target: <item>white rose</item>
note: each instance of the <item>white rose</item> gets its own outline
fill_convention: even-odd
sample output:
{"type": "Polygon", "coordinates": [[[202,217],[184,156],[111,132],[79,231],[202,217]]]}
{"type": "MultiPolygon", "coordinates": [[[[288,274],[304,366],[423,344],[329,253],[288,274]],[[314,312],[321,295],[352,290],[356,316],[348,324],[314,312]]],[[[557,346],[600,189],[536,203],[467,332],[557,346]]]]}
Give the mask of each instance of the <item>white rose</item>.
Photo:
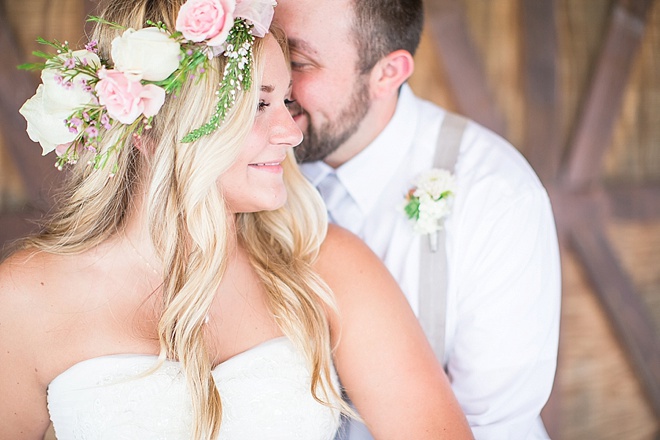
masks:
{"type": "Polygon", "coordinates": [[[35,95],[24,103],[19,112],[24,116],[27,121],[27,132],[31,140],[40,143],[43,151],[43,156],[54,150],[59,145],[71,142],[77,135],[71,132],[65,123],[65,119],[71,115],[71,112],[63,111],[49,111],[47,101],[44,97],[44,85],[40,84],[35,95]]]}
{"type": "Polygon", "coordinates": [[[112,42],[111,54],[116,70],[129,74],[135,75],[142,79],[149,81],[161,81],[166,79],[179,67],[180,51],[180,45],[164,31],[154,27],[150,27],[138,30],[128,29],[120,37],[116,37],[112,42]]]}
{"type": "Polygon", "coordinates": [[[433,232],[439,229],[438,220],[421,213],[420,214],[418,221],[414,224],[413,228],[417,233],[424,234],[428,234],[433,232]]]}
{"type": "MultiPolygon", "coordinates": [[[[62,76],[60,71],[47,68],[42,71],[41,77],[42,81],[33,97],[26,101],[19,111],[27,121],[27,131],[30,139],[41,144],[44,156],[49,153],[59,145],[69,143],[75,139],[76,133],[69,130],[65,122],[76,110],[89,104],[95,99],[89,88],[85,86],[84,81],[89,80],[90,76],[83,74],[78,74],[69,86],[65,87],[62,83],[62,76]]],[[[73,57],[79,60],[86,60],[87,64],[97,67],[101,64],[97,55],[85,50],[73,51],[73,57]]],[[[60,58],[66,58],[70,55],[64,54],[60,58]]]]}
{"type": "Polygon", "coordinates": [[[446,170],[442,169],[433,169],[427,171],[421,175],[418,181],[418,188],[422,191],[429,193],[433,198],[437,198],[445,191],[455,191],[455,179],[453,175],[446,170]]]}

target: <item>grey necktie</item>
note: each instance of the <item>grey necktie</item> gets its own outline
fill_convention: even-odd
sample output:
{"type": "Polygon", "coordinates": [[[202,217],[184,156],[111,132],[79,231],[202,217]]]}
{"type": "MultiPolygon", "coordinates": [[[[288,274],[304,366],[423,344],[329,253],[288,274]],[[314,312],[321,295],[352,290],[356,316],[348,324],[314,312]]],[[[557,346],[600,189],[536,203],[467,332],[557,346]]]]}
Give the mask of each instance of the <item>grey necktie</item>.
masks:
{"type": "Polygon", "coordinates": [[[362,215],[358,206],[334,172],[332,172],[325,177],[318,185],[318,189],[325,202],[328,212],[330,221],[339,225],[355,233],[359,230],[362,223],[362,215]]]}

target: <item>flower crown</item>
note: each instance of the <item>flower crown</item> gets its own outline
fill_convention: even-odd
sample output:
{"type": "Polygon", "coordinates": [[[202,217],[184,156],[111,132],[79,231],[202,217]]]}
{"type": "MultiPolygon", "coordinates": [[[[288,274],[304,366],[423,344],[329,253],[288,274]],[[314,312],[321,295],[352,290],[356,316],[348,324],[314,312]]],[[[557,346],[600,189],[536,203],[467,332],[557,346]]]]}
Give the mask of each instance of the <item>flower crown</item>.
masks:
{"type": "MultiPolygon", "coordinates": [[[[189,0],[180,8],[173,33],[162,23],[146,22],[150,26],[139,30],[127,29],[97,17],[88,20],[125,30],[112,41],[111,60],[99,59],[97,42],[91,41],[81,50],[71,50],[67,42],[36,40],[57,49],[55,55],[38,51],[33,53],[46,62],[20,65],[21,69],[42,71],[40,84],[35,95],[26,101],[19,111],[27,121],[27,131],[30,139],[41,144],[44,156],[54,150],[58,156],[56,167],[61,170],[64,165],[76,163],[82,150],[94,153],[92,163],[95,168],[103,168],[112,154],[119,152],[129,135],[139,137],[145,130],[149,130],[154,116],[160,111],[167,95],[177,93],[186,82],[204,75],[213,57],[223,54],[227,60],[217,94],[218,98],[215,111],[209,121],[184,136],[181,142],[192,142],[215,131],[222,123],[235,102],[237,92],[251,87],[252,47],[255,37],[264,37],[271,23],[276,2],[272,0],[189,0]],[[103,150],[100,145],[106,131],[117,125],[123,125],[127,128],[103,150]]],[[[116,163],[111,173],[116,171],[116,163]]]]}

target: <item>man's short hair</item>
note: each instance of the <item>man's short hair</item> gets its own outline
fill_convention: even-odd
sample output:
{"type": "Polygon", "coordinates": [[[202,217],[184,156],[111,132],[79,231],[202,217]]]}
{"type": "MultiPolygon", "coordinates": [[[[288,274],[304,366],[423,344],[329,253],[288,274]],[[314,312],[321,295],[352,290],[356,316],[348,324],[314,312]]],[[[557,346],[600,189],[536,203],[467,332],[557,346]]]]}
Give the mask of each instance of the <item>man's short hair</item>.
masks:
{"type": "Polygon", "coordinates": [[[381,58],[394,51],[401,49],[405,50],[414,55],[420,40],[423,24],[423,9],[422,0],[353,0],[354,24],[354,35],[359,57],[358,68],[361,73],[369,72],[381,58]]]}

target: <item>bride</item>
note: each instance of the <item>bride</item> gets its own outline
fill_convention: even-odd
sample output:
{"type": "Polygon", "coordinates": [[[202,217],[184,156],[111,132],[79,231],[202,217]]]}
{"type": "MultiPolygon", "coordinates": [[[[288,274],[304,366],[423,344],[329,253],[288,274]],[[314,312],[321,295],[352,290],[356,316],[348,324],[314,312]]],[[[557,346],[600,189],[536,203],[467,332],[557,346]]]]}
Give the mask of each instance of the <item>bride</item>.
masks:
{"type": "Polygon", "coordinates": [[[58,439],[332,439],[342,416],[354,416],[342,397],[346,393],[376,438],[469,438],[471,434],[445,377],[395,282],[373,254],[354,235],[327,224],[323,201],[297,170],[292,150],[303,138],[288,112],[291,83],[284,38],[279,30],[269,28],[273,10],[271,0],[111,0],[97,22],[93,40],[82,50],[74,51],[65,44],[47,58],[38,93],[22,107],[30,137],[57,155],[57,166],[71,173],[57,208],[38,233],[21,241],[0,268],[0,439],[41,439],[52,420],[58,439]]]}

